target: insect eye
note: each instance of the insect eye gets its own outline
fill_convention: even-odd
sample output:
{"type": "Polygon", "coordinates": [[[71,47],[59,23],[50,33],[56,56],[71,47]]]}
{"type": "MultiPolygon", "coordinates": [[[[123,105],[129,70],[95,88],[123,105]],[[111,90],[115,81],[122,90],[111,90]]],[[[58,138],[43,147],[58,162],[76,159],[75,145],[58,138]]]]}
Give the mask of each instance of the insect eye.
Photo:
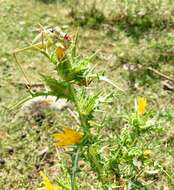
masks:
{"type": "Polygon", "coordinates": [[[52,27],[48,29],[50,30],[49,31],[52,33],[54,33],[55,29],[52,27]]]}

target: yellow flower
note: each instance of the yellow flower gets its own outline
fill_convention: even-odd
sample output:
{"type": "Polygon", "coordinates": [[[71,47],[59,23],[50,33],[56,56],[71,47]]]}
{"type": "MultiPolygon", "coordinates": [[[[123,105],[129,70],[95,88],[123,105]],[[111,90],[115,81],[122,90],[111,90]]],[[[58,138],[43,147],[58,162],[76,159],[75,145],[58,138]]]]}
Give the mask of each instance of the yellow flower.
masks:
{"type": "Polygon", "coordinates": [[[137,110],[138,114],[144,114],[146,106],[147,106],[147,102],[146,98],[142,97],[137,97],[137,110]]]}
{"type": "Polygon", "coordinates": [[[57,58],[58,59],[60,60],[61,59],[65,56],[65,48],[62,46],[58,46],[60,47],[57,47],[55,51],[57,58]]]}
{"type": "Polygon", "coordinates": [[[71,145],[79,143],[79,141],[80,141],[82,137],[81,133],[78,132],[70,128],[64,128],[62,132],[54,134],[53,136],[57,142],[56,141],[56,145],[61,147],[69,145],[71,145]]]}
{"type": "Polygon", "coordinates": [[[148,157],[152,155],[152,151],[150,149],[146,149],[146,151],[145,149],[143,153],[145,157],[148,157]]]}
{"type": "Polygon", "coordinates": [[[41,175],[43,179],[43,183],[44,187],[39,188],[36,190],[59,190],[61,189],[57,186],[51,183],[48,177],[42,172],[40,172],[40,176],[41,175]]]}

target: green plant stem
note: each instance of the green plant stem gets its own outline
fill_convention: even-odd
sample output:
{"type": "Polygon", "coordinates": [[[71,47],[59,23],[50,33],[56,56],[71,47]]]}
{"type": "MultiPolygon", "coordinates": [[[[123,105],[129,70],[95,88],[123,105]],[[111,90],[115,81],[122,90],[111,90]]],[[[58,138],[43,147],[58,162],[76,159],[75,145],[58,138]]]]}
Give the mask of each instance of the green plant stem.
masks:
{"type": "MultiPolygon", "coordinates": [[[[82,128],[84,131],[85,135],[90,135],[89,127],[85,119],[81,113],[80,114],[79,104],[78,106],[77,96],[74,88],[72,84],[70,87],[71,88],[71,92],[73,97],[74,103],[78,113],[79,113],[80,124],[82,128]]],[[[79,152],[78,154],[79,149],[78,148],[75,159],[74,161],[73,159],[74,165],[72,169],[71,184],[71,189],[74,190],[75,186],[75,174],[77,167],[79,152]]],[[[104,190],[107,190],[108,189],[106,185],[105,184],[105,180],[104,180],[100,170],[100,167],[97,167],[98,171],[97,173],[100,180],[102,184],[104,190]]],[[[98,165],[98,162],[95,158],[95,164],[97,163],[98,165]]],[[[89,147],[88,145],[88,149],[89,151],[89,147]]]]}
{"type": "Polygon", "coordinates": [[[75,181],[76,173],[78,165],[79,156],[80,152],[80,147],[77,147],[77,150],[75,154],[75,157],[72,157],[72,164],[71,179],[71,190],[75,190],[75,183],[76,185],[75,181]]]}
{"type": "MultiPolygon", "coordinates": [[[[71,92],[74,102],[75,106],[79,115],[80,123],[81,126],[85,133],[89,134],[89,129],[85,120],[81,114],[80,111],[77,99],[77,96],[73,85],[71,83],[70,90],[71,88],[71,92]]],[[[71,190],[75,190],[75,181],[76,173],[78,165],[78,161],[80,152],[80,147],[77,147],[77,150],[75,154],[75,159],[73,156],[72,159],[72,166],[71,181],[71,190]]]]}
{"type": "Polygon", "coordinates": [[[71,91],[75,106],[79,115],[80,123],[81,126],[85,133],[85,134],[89,134],[90,132],[89,131],[89,127],[87,123],[86,122],[86,121],[83,116],[80,112],[79,105],[78,106],[77,96],[74,88],[72,84],[70,87],[71,91]]]}

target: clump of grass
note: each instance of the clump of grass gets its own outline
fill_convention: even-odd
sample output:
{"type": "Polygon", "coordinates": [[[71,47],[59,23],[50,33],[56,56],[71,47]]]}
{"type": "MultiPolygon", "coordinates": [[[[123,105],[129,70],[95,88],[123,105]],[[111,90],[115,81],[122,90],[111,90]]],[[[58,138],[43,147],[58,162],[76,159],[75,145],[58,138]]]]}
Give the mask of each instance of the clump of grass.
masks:
{"type": "Polygon", "coordinates": [[[154,28],[162,30],[166,28],[171,28],[174,24],[173,18],[172,15],[173,9],[173,5],[171,1],[170,0],[164,1],[160,1],[156,0],[150,1],[143,0],[141,1],[118,1],[115,5],[115,10],[117,10],[110,14],[110,18],[113,22],[114,23],[120,26],[120,28],[126,31],[128,35],[137,38],[141,37],[144,33],[148,31],[152,28],[154,28]]]}
{"type": "Polygon", "coordinates": [[[36,0],[47,4],[52,3],[58,2],[60,0],[36,0]]]}
{"type": "Polygon", "coordinates": [[[136,81],[141,83],[141,85],[147,84],[149,85],[152,81],[153,83],[153,79],[157,79],[160,77],[151,71],[149,71],[149,68],[153,68],[158,70],[160,71],[161,70],[163,66],[170,66],[172,63],[174,59],[173,58],[173,34],[170,32],[156,32],[155,34],[151,34],[151,33],[144,38],[139,40],[140,41],[135,41],[133,38],[125,36],[125,32],[118,30],[118,37],[117,42],[114,49],[114,54],[115,52],[117,62],[115,63],[115,67],[117,67],[117,65],[122,65],[124,69],[128,71],[130,82],[131,80],[134,85],[136,81]]]}
{"type": "Polygon", "coordinates": [[[71,8],[70,14],[74,20],[76,24],[82,27],[87,27],[95,29],[99,27],[105,20],[105,15],[102,8],[98,6],[99,5],[95,2],[97,1],[93,1],[93,3],[88,3],[84,1],[82,4],[82,2],[77,0],[74,4],[73,1],[70,5],[70,10],[71,8]],[[80,6],[75,6],[78,4],[80,6]]]}
{"type": "Polygon", "coordinates": [[[136,1],[123,1],[119,0],[115,1],[112,0],[108,2],[102,0],[98,1],[94,0],[89,3],[85,1],[75,0],[77,1],[69,1],[69,5],[71,8],[71,14],[77,23],[81,26],[86,26],[94,28],[100,25],[104,22],[113,25],[117,25],[123,30],[127,32],[127,34],[135,38],[138,38],[151,29],[154,28],[162,30],[168,28],[173,28],[174,24],[172,13],[174,4],[170,0],[164,1],[153,0],[153,1],[148,0],[136,1]]]}
{"type": "Polygon", "coordinates": [[[79,10],[78,14],[74,14],[73,12],[74,16],[75,22],[80,26],[84,27],[95,28],[99,27],[101,23],[103,23],[105,19],[105,17],[103,13],[104,12],[102,12],[95,7],[94,6],[92,7],[87,10],[80,12],[79,10]]]}

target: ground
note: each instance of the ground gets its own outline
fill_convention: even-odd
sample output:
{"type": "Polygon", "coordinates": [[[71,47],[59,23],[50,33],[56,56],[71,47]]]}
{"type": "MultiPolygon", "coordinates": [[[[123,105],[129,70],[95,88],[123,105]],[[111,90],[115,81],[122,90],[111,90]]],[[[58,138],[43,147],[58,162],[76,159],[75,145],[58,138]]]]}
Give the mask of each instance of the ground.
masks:
{"type": "MultiPolygon", "coordinates": [[[[36,189],[40,182],[39,171],[46,170],[54,179],[54,174],[60,172],[63,165],[58,162],[61,152],[57,152],[50,137],[52,133],[56,131],[58,127],[72,123],[73,121],[68,120],[68,112],[47,114],[47,118],[43,120],[42,124],[29,122],[23,117],[19,117],[20,107],[16,108],[11,111],[8,108],[26,97],[28,93],[24,85],[18,84],[20,82],[25,84],[25,79],[15,62],[12,53],[14,49],[22,48],[28,45],[32,40],[36,34],[34,31],[38,26],[39,23],[45,26],[59,26],[69,33],[73,36],[79,29],[79,41],[78,45],[82,55],[88,54],[98,51],[96,60],[93,62],[98,72],[102,71],[117,85],[124,90],[124,93],[103,83],[99,84],[96,88],[102,88],[104,92],[110,91],[116,94],[110,106],[102,107],[103,111],[108,111],[106,125],[111,132],[117,132],[123,123],[121,115],[134,108],[134,100],[138,95],[147,97],[149,109],[155,110],[158,114],[159,118],[160,131],[156,135],[152,135],[148,145],[153,148],[153,155],[151,159],[155,160],[162,165],[157,177],[149,180],[149,188],[155,190],[164,189],[166,190],[174,188],[174,174],[173,170],[174,164],[174,131],[173,127],[174,105],[174,66],[174,33],[173,35],[174,17],[173,15],[174,5],[173,1],[166,0],[158,1],[157,0],[136,2],[124,1],[119,0],[115,1],[96,3],[97,11],[90,7],[91,1],[86,4],[80,1],[79,6],[75,6],[77,2],[67,1],[52,1],[32,0],[28,1],[24,0],[1,0],[0,13],[0,26],[1,30],[0,41],[0,115],[0,189],[5,190],[25,190],[36,189]]],[[[54,75],[53,69],[42,56],[32,51],[18,53],[18,57],[23,67],[33,84],[42,82],[39,73],[50,73],[54,75]]],[[[82,189],[93,189],[84,180],[82,183],[82,189]]],[[[80,178],[85,179],[91,179],[85,174],[80,178]]]]}

